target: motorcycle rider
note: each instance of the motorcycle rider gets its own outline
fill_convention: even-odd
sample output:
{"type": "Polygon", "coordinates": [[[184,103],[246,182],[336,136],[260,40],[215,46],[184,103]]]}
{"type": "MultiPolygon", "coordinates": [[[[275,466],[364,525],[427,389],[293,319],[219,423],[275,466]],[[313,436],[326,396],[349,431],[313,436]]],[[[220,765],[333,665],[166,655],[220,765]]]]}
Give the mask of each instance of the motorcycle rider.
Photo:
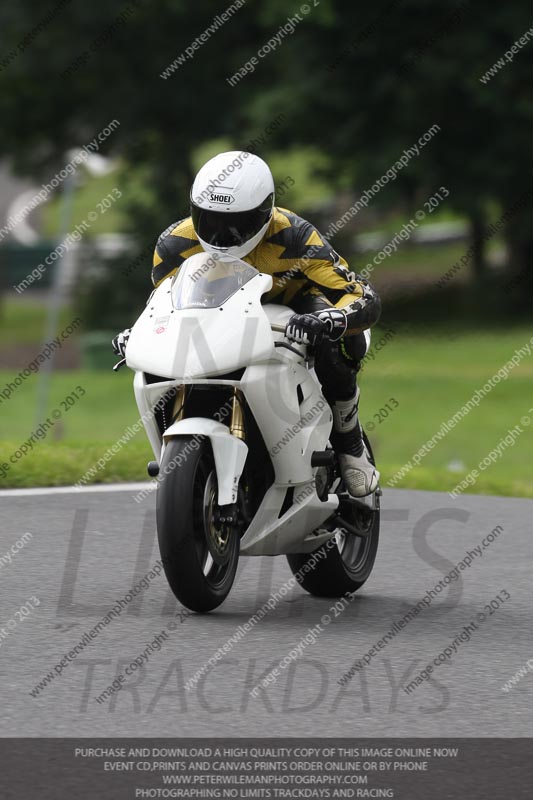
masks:
{"type": "MultiPolygon", "coordinates": [[[[286,336],[292,341],[315,346],[315,369],[333,414],[332,444],[338,456],[342,477],[350,494],[355,497],[365,496],[377,489],[379,473],[370,461],[363,439],[358,413],[360,393],[356,377],[370,342],[370,328],[379,319],[381,308],[379,296],[369,282],[354,273],[313,225],[288,210],[274,205],[274,179],[268,166],[260,157],[244,151],[219,153],[198,171],[191,190],[191,216],[170,225],[158,238],[153,259],[152,280],[156,287],[170,275],[175,274],[185,259],[198,252],[226,253],[242,260],[273,277],[273,287],[262,300],[286,305],[296,312],[287,323],[286,336]]],[[[113,349],[124,358],[129,329],[113,339],[113,349]]]]}

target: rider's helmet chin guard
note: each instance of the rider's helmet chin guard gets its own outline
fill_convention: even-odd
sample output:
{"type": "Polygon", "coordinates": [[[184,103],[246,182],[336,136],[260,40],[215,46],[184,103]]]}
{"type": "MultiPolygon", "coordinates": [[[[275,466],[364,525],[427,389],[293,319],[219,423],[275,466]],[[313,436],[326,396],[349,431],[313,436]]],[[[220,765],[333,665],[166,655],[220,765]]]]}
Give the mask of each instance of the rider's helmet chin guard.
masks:
{"type": "Polygon", "coordinates": [[[268,165],[259,157],[244,151],[230,151],[215,156],[202,167],[196,177],[191,192],[191,215],[195,231],[202,246],[208,252],[242,258],[250,253],[260,242],[266,233],[272,217],[274,202],[274,181],[268,165]]]}

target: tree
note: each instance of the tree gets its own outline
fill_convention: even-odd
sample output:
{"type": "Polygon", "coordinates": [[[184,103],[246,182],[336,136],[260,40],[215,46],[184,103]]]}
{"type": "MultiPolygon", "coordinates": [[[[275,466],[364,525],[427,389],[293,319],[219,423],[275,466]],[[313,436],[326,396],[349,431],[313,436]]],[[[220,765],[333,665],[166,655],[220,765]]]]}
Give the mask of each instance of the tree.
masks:
{"type": "MultiPolygon", "coordinates": [[[[260,149],[260,155],[284,147],[317,147],[329,156],[329,179],[337,188],[359,189],[371,184],[435,123],[441,130],[375,202],[386,205],[402,200],[411,211],[443,184],[451,191],[449,203],[470,218],[475,246],[474,273],[483,276],[483,231],[489,210],[497,204],[504,212],[527,192],[532,165],[531,142],[533,111],[529,79],[533,62],[533,43],[523,45],[485,84],[479,79],[530,28],[529,6],[525,1],[489,8],[478,0],[459,0],[452,8],[419,0],[385,0],[363,8],[346,0],[323,0],[289,8],[280,0],[257,3],[237,0],[227,20],[214,0],[192,5],[174,0],[134,0],[118,12],[99,0],[89,5],[61,0],[54,17],[42,28],[43,10],[37,0],[0,10],[0,25],[7,55],[0,73],[0,153],[14,155],[19,170],[46,172],[60,166],[66,149],[87,142],[112,119],[120,120],[120,128],[103,146],[103,152],[120,152],[130,164],[142,167],[151,191],[150,203],[137,202],[132,209],[133,226],[144,241],[156,238],[163,220],[173,221],[186,207],[192,174],[191,155],[198,144],[217,137],[228,137],[242,146],[282,111],[287,119],[260,149]],[[236,83],[229,80],[247,64],[248,68],[236,83]],[[22,44],[33,28],[34,35],[27,47],[22,44]]],[[[507,223],[513,270],[530,272],[533,243],[529,201],[507,223]]]]}

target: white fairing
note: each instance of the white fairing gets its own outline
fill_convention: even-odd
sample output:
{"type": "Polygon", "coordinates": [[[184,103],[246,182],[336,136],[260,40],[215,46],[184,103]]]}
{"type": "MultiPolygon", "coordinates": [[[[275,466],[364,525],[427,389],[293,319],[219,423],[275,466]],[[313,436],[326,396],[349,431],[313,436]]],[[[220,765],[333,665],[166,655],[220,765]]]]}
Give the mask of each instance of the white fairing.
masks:
{"type": "MultiPolygon", "coordinates": [[[[130,368],[169,378],[178,378],[185,382],[201,377],[219,375],[268,358],[272,350],[272,333],[261,303],[261,295],[271,288],[272,276],[258,274],[241,288],[222,305],[215,308],[196,308],[177,310],[173,308],[171,287],[175,279],[169,277],[156,289],[132,330],[126,353],[127,364],[130,368]]],[[[201,269],[205,254],[198,254],[188,259],[192,263],[187,279],[192,281],[196,272],[201,269]]]]}
{"type": "Polygon", "coordinates": [[[218,422],[200,417],[185,418],[167,428],[162,438],[152,410],[157,402],[171,390],[183,384],[226,384],[241,390],[256,420],[272,462],[275,477],[241,542],[241,553],[250,555],[309,552],[331,537],[330,532],[314,533],[334,512],[338,504],[337,495],[332,494],[324,501],[317,496],[315,485],[316,468],[311,466],[312,452],[326,449],[332,423],[332,415],[313,370],[306,365],[304,347],[293,345],[295,352],[275,347],[275,342],[288,343],[283,334],[272,332],[272,324],[284,327],[292,313],[288,308],[271,304],[261,306],[261,295],[271,288],[272,277],[258,273],[248,265],[212,255],[201,254],[184,261],[178,278],[166,280],[152,295],[145,310],[133,328],[127,348],[127,364],[136,371],[134,384],[136,399],[156,460],[160,462],[165,443],[174,436],[189,435],[210,438],[217,476],[219,506],[236,503],[238,486],[247,458],[253,457],[246,444],[230,433],[230,412],[218,422]],[[241,377],[227,374],[245,369],[241,377]],[[207,289],[198,283],[205,279],[207,289]]]}
{"type": "Polygon", "coordinates": [[[248,448],[245,443],[230,434],[227,427],[213,420],[202,418],[188,418],[175,423],[166,430],[164,436],[165,441],[175,436],[191,434],[195,436],[204,436],[210,439],[214,457],[218,486],[218,500],[220,506],[235,503],[237,499],[238,484],[242,473],[248,452],[248,448]]]}

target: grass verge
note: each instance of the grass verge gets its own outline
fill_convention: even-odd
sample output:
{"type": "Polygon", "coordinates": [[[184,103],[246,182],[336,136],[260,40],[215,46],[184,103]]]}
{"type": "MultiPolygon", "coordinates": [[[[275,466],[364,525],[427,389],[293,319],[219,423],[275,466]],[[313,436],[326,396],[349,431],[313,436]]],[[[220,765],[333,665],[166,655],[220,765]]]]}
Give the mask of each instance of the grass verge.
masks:
{"type": "MultiPolygon", "coordinates": [[[[439,338],[399,334],[385,342],[380,349],[372,349],[361,377],[361,419],[370,436],[377,456],[384,486],[467,400],[521,348],[530,343],[531,330],[523,326],[499,331],[457,332],[450,339],[441,328],[439,338]]],[[[35,429],[36,376],[29,377],[8,401],[0,402],[0,465],[7,462],[9,469],[0,483],[2,487],[73,485],[139,417],[133,398],[131,373],[59,372],[53,378],[49,409],[62,409],[61,402],[79,385],[87,392],[56,422],[43,441],[38,441],[29,454],[12,464],[9,459],[35,429]]],[[[468,474],[533,407],[533,359],[527,355],[487,396],[394,487],[450,491],[468,474]]],[[[469,493],[533,497],[533,477],[531,473],[532,433],[527,424],[513,445],[503,450],[497,461],[484,471],[469,493]]],[[[153,455],[143,432],[134,437],[94,478],[94,483],[146,479],[146,463],[153,455]]],[[[15,373],[0,371],[0,391],[15,373]]],[[[374,343],[379,343],[382,332],[374,332],[374,343]]]]}

